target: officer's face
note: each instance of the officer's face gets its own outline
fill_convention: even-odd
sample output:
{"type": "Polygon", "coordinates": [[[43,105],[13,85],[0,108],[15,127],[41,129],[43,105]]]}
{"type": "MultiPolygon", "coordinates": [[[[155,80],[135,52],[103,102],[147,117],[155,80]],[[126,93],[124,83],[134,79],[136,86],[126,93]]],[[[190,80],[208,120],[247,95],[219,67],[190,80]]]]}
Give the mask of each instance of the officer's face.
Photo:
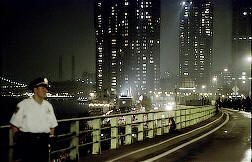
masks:
{"type": "Polygon", "coordinates": [[[40,87],[34,88],[34,92],[37,96],[41,98],[45,98],[48,91],[46,87],[38,86],[40,87]]]}

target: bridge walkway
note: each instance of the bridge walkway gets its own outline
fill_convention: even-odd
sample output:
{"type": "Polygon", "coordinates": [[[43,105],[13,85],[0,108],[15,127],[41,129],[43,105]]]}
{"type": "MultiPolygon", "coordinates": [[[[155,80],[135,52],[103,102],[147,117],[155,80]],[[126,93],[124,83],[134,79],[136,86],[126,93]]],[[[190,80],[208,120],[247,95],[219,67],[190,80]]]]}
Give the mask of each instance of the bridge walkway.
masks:
{"type": "MultiPolygon", "coordinates": [[[[150,139],[146,139],[143,141],[139,141],[130,145],[125,145],[121,146],[117,149],[113,149],[102,151],[101,150],[101,154],[93,155],[89,155],[84,157],[80,157],[79,162],[85,162],[89,161],[89,162],[93,161],[97,162],[112,161],[128,161],[126,162],[134,161],[138,161],[145,160],[141,158],[146,155],[141,155],[141,150],[148,147],[162,142],[172,138],[191,131],[208,124],[214,121],[222,116],[223,115],[221,112],[216,115],[206,120],[199,123],[176,131],[176,132],[158,136],[154,138],[150,139]],[[139,153],[137,158],[130,156],[130,154],[134,152],[137,153],[139,151],[139,153]],[[123,155],[125,160],[120,159],[116,160],[117,158],[122,157],[123,155]]],[[[177,141],[175,140],[172,145],[168,147],[171,149],[184,142],[182,141],[177,141]]],[[[188,140],[190,139],[185,139],[188,140]]]]}

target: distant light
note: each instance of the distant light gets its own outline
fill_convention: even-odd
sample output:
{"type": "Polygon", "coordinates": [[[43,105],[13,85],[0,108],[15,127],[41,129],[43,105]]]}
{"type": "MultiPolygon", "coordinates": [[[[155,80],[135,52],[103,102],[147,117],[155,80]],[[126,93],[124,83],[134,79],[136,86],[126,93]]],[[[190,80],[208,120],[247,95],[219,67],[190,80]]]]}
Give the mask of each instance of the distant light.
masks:
{"type": "Polygon", "coordinates": [[[166,105],[165,108],[165,110],[169,111],[173,109],[173,106],[171,105],[166,105]]]}
{"type": "Polygon", "coordinates": [[[226,72],[229,70],[226,68],[223,70],[226,72]]]}
{"type": "Polygon", "coordinates": [[[242,13],[244,14],[242,15],[246,16],[248,13],[246,11],[242,13]]]}
{"type": "Polygon", "coordinates": [[[252,61],[252,57],[250,56],[248,56],[247,59],[247,61],[251,63],[252,61]]]}
{"type": "Polygon", "coordinates": [[[183,90],[195,90],[196,88],[195,87],[191,87],[190,89],[190,87],[186,88],[181,87],[178,89],[183,90]]]}

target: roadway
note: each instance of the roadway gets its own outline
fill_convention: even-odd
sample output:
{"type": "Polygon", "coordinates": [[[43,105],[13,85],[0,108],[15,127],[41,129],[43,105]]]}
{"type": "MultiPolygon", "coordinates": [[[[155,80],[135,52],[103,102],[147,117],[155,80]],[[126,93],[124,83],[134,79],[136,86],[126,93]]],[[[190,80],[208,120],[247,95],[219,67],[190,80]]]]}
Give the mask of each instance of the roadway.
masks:
{"type": "Polygon", "coordinates": [[[229,113],[229,120],[226,124],[216,131],[214,133],[210,134],[205,138],[203,138],[181,149],[179,149],[171,154],[165,155],[165,153],[151,158],[145,159],[145,161],[149,161],[162,162],[164,161],[177,162],[191,161],[198,162],[206,161],[211,162],[251,162],[251,114],[241,111],[225,111],[229,113]]]}
{"type": "MultiPolygon", "coordinates": [[[[213,162],[251,162],[251,113],[247,113],[242,111],[224,110],[228,115],[223,119],[222,123],[211,128],[201,132],[194,136],[187,139],[163,148],[162,150],[156,148],[150,149],[158,151],[155,153],[148,154],[148,146],[144,144],[138,144],[137,146],[125,148],[125,150],[115,150],[106,155],[106,153],[101,153],[104,155],[97,155],[91,158],[87,158],[80,159],[80,161],[84,160],[99,161],[128,161],[126,162],[135,161],[144,161],[148,162],[152,161],[159,162],[180,162],[189,161],[200,162],[204,161],[213,162]],[[143,153],[146,148],[147,152],[143,153]]],[[[179,136],[181,133],[173,135],[174,136],[179,136]]],[[[157,148],[163,147],[162,145],[158,146],[157,144],[157,148]]],[[[158,143],[158,140],[155,142],[158,143]]],[[[169,138],[173,138],[172,136],[169,138]]]]}

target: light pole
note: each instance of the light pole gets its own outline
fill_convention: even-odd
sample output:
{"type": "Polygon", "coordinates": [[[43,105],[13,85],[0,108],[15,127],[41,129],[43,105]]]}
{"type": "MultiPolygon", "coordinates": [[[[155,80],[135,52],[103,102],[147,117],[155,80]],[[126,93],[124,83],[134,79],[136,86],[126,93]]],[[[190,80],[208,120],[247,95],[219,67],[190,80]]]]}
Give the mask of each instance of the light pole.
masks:
{"type": "Polygon", "coordinates": [[[218,76],[214,76],[212,80],[212,93],[214,94],[215,98],[217,98],[218,90],[217,77],[218,76]]]}

